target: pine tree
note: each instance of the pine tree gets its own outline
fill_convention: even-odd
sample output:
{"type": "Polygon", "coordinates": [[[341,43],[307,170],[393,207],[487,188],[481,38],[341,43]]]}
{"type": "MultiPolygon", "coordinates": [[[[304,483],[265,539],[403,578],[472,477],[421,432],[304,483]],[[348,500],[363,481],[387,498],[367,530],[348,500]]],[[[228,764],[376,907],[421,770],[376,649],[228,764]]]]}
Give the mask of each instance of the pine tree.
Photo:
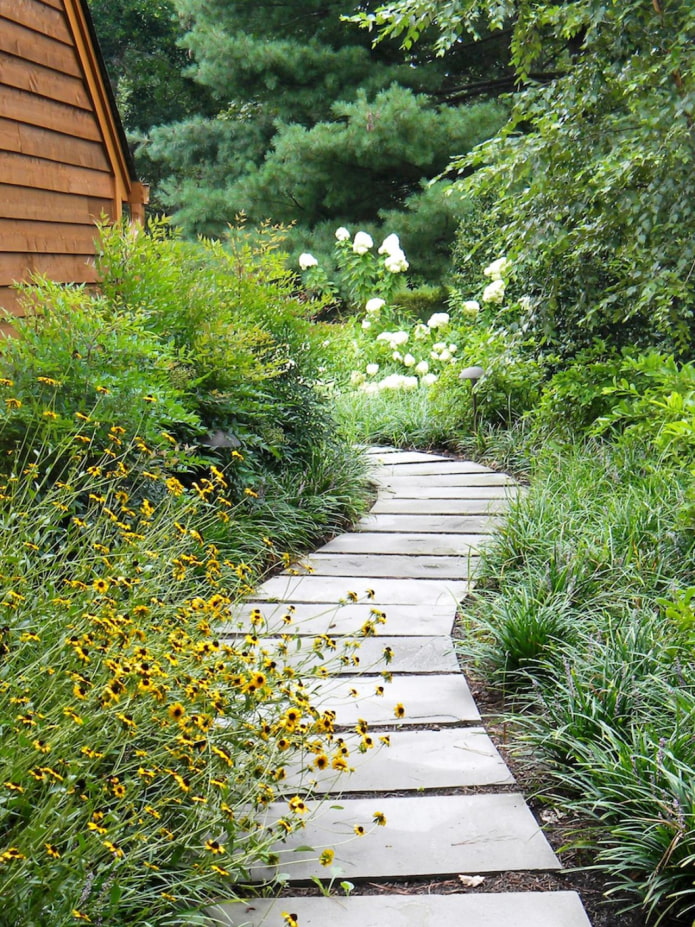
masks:
{"type": "Polygon", "coordinates": [[[251,222],[296,223],[292,241],[298,252],[324,238],[327,247],[335,226],[400,233],[415,269],[426,275],[440,268],[466,205],[445,196],[447,182],[426,186],[445,169],[452,156],[463,155],[498,130],[506,110],[492,99],[474,104],[457,99],[461,84],[508,73],[504,39],[486,42],[476,54],[454,55],[444,61],[425,45],[405,57],[396,43],[383,42],[373,49],[370,35],[341,19],[346,10],[345,0],[311,0],[302,4],[266,0],[253,4],[223,0],[175,0],[185,33],[182,41],[194,61],[189,72],[216,102],[216,111],[151,130],[145,151],[168,175],[162,194],[180,224],[191,233],[218,234],[243,211],[251,222]]]}

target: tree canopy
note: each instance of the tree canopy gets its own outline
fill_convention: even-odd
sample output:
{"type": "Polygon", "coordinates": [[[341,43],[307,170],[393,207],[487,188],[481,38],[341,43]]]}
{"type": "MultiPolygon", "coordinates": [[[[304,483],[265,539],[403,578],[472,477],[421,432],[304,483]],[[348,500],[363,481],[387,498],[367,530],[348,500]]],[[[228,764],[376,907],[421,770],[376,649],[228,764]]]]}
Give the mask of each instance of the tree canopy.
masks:
{"type": "MultiPolygon", "coordinates": [[[[483,198],[493,246],[515,256],[520,275],[534,300],[526,326],[550,344],[570,353],[601,337],[616,343],[658,343],[685,354],[693,343],[692,317],[695,294],[695,8],[689,0],[622,0],[619,4],[582,0],[560,3],[551,0],[400,0],[356,18],[387,41],[399,38],[406,52],[434,30],[436,48],[445,61],[463,39],[480,35],[482,30],[506,31],[518,87],[510,120],[500,134],[457,165],[463,169],[478,168],[460,187],[483,198]]],[[[464,236],[470,252],[475,244],[464,236]]]]}

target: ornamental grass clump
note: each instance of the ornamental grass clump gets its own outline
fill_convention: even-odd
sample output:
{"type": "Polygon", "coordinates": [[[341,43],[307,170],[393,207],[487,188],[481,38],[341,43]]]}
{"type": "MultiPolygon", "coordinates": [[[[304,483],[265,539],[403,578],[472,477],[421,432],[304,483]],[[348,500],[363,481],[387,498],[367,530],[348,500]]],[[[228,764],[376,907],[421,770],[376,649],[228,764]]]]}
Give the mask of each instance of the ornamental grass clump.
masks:
{"type": "Polygon", "coordinates": [[[301,826],[306,805],[289,802],[283,817],[270,827],[263,821],[263,808],[280,796],[286,761],[294,752],[307,750],[344,764],[345,745],[334,740],[332,716],[314,704],[312,679],[322,680],[327,670],[310,640],[306,656],[290,624],[274,640],[266,637],[261,615],[234,623],[229,606],[248,586],[252,566],[226,556],[213,541],[219,524],[232,531],[238,506],[228,498],[225,475],[214,466],[189,489],[165,471],[158,471],[147,454],[134,469],[142,477],[134,485],[130,468],[138,446],[112,450],[95,461],[86,447],[73,442],[58,455],[65,468],[29,464],[10,472],[0,485],[0,579],[0,898],[6,927],[61,927],[78,923],[146,925],[201,923],[201,908],[215,898],[232,896],[255,863],[273,863],[274,844],[301,826]]]}

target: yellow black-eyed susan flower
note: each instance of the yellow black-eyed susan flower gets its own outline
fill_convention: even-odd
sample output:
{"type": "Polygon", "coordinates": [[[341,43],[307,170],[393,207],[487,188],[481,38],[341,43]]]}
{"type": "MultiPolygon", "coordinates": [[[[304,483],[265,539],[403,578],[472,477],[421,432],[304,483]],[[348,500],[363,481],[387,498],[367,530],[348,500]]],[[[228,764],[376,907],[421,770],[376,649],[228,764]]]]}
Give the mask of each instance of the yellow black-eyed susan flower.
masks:
{"type": "Polygon", "coordinates": [[[322,866],[327,866],[331,865],[333,861],[335,856],[335,850],[328,848],[323,850],[319,857],[319,861],[322,866]]]}
{"type": "Polygon", "coordinates": [[[205,843],[204,847],[208,851],[215,855],[220,855],[226,853],[225,847],[216,840],[208,839],[205,843]]]}
{"type": "Polygon", "coordinates": [[[394,708],[394,714],[396,718],[402,718],[405,716],[406,712],[404,705],[401,703],[397,703],[394,708]]]}

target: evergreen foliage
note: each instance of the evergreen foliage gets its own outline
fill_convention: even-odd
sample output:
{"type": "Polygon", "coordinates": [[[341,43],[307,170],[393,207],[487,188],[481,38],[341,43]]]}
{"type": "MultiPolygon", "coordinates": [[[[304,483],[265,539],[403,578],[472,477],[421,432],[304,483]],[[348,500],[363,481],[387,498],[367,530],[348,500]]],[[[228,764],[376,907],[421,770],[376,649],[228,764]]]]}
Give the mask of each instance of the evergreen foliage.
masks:
{"type": "Polygon", "coordinates": [[[411,220],[404,229],[406,247],[423,261],[414,270],[430,275],[443,268],[455,228],[465,209],[459,201],[445,196],[446,184],[422,192],[422,184],[443,172],[452,156],[465,154],[499,128],[507,111],[494,101],[465,105],[455,98],[461,83],[504,68],[503,41],[491,42],[472,58],[443,62],[425,48],[404,59],[395,42],[372,49],[370,37],[341,20],[344,3],[315,1],[302,5],[301,14],[292,3],[241,4],[212,0],[204,5],[188,0],[175,0],[186,31],[182,41],[195,62],[189,72],[217,102],[215,115],[204,113],[152,131],[143,150],[169,178],[163,187],[163,200],[174,209],[174,219],[190,233],[217,235],[242,211],[255,223],[270,218],[275,222],[297,223],[293,241],[298,254],[316,234],[326,240],[338,223],[380,233],[383,222],[392,223],[394,213],[406,210],[411,220]]]}

